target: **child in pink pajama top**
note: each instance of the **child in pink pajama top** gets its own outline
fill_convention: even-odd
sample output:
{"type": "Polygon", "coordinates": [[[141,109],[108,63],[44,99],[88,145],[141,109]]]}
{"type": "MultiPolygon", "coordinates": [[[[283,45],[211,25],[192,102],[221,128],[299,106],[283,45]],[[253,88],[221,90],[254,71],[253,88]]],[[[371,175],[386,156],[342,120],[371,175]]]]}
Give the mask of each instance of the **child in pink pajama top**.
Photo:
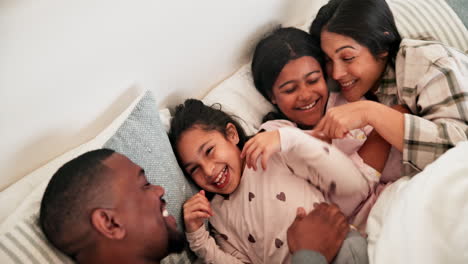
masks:
{"type": "MultiPolygon", "coordinates": [[[[252,75],[256,89],[269,101],[276,106],[277,112],[266,115],[264,121],[272,120],[263,125],[266,130],[271,130],[286,126],[294,126],[313,133],[313,129],[324,116],[325,111],[336,106],[347,103],[340,93],[329,93],[323,69],[329,70],[332,65],[326,61],[317,41],[307,33],[295,28],[280,28],[272,33],[257,44],[252,61],[252,75]]],[[[384,185],[401,177],[400,171],[401,165],[401,153],[391,147],[370,125],[364,128],[350,131],[341,139],[326,140],[349,156],[371,185],[371,190],[367,199],[361,205],[356,214],[349,216],[349,222],[364,230],[368,214],[384,185]]]]}
{"type": "MultiPolygon", "coordinates": [[[[312,209],[314,203],[325,202],[336,203],[347,216],[352,215],[369,193],[371,185],[349,158],[338,149],[327,143],[305,134],[302,130],[292,127],[284,127],[277,130],[260,133],[248,141],[242,129],[234,119],[220,110],[206,106],[198,100],[189,99],[183,105],[179,105],[171,122],[170,138],[181,166],[189,179],[193,180],[202,190],[187,201],[184,205],[184,218],[188,241],[192,250],[206,263],[290,263],[291,256],[287,245],[286,232],[296,216],[297,207],[303,207],[307,212],[312,209]],[[202,222],[208,218],[212,228],[212,236],[204,227],[202,222]],[[247,166],[248,163],[255,164],[256,170],[247,166]],[[264,149],[261,142],[268,142],[268,146],[264,149]],[[211,202],[206,196],[212,196],[211,202]]],[[[366,255],[356,259],[367,259],[366,255]]]]}

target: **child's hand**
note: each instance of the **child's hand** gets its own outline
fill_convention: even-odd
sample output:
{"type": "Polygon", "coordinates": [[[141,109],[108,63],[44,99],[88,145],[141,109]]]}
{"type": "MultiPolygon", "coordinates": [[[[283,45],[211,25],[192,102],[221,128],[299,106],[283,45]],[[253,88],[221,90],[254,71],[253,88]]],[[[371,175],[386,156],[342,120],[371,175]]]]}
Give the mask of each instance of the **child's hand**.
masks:
{"type": "Polygon", "coordinates": [[[262,155],[262,159],[261,161],[262,167],[265,171],[267,162],[271,155],[275,153],[280,151],[281,147],[280,137],[278,129],[273,131],[263,132],[256,135],[248,141],[245,144],[241,154],[241,158],[245,158],[247,167],[252,168],[256,170],[257,159],[262,155]]]}
{"type": "Polygon", "coordinates": [[[196,194],[184,203],[183,209],[185,226],[187,232],[189,233],[194,232],[200,228],[203,224],[204,219],[208,219],[209,217],[214,216],[209,202],[205,195],[204,189],[200,191],[200,192],[196,194]]]}

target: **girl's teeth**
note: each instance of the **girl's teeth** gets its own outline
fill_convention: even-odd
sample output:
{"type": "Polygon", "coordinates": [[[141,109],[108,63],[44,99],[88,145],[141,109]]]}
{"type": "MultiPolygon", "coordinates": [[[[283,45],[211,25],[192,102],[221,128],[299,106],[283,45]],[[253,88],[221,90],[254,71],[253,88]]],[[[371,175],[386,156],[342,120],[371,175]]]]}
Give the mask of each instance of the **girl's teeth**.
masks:
{"type": "Polygon", "coordinates": [[[219,174],[215,180],[214,182],[216,186],[217,184],[218,186],[224,183],[226,179],[224,176],[225,173],[227,169],[227,167],[225,167],[219,174]]]}
{"type": "Polygon", "coordinates": [[[310,109],[315,106],[315,105],[317,102],[318,101],[314,101],[312,104],[302,107],[299,108],[302,110],[306,110],[310,109]]]}
{"type": "Polygon", "coordinates": [[[354,84],[355,80],[350,81],[345,83],[342,83],[342,86],[345,87],[349,86],[353,84],[354,84]]]}
{"type": "Polygon", "coordinates": [[[215,183],[219,181],[220,180],[222,176],[222,171],[217,177],[215,180],[215,183]]]}
{"type": "Polygon", "coordinates": [[[169,215],[168,211],[165,209],[164,209],[162,213],[163,217],[168,217],[169,215]]]}

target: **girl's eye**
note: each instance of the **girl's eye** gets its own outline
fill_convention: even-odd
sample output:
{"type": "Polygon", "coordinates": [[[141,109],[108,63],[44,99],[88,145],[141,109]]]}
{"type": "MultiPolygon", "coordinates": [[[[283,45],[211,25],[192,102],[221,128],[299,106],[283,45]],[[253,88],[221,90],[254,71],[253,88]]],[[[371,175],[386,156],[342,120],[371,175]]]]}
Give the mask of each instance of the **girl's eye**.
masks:
{"type": "Polygon", "coordinates": [[[206,155],[210,154],[212,152],[213,148],[214,147],[209,147],[206,151],[206,155]]]}
{"type": "Polygon", "coordinates": [[[319,79],[315,79],[311,80],[307,80],[307,84],[312,85],[318,82],[319,79]]]}
{"type": "Polygon", "coordinates": [[[296,89],[296,87],[294,87],[284,90],[284,93],[289,94],[293,93],[296,89]]]}
{"type": "Polygon", "coordinates": [[[189,169],[189,174],[192,175],[195,173],[198,168],[198,166],[195,166],[189,169]]]}
{"type": "Polygon", "coordinates": [[[351,61],[356,57],[354,56],[350,57],[344,57],[343,60],[347,62],[351,61]]]}

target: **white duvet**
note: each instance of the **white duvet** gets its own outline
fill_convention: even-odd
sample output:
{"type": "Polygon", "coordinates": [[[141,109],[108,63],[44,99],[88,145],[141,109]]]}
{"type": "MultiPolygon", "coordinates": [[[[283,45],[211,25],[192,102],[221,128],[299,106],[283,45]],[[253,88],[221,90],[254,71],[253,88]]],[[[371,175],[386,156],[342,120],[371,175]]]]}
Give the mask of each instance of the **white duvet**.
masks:
{"type": "Polygon", "coordinates": [[[368,221],[367,227],[370,263],[458,263],[468,263],[468,142],[461,142],[454,148],[450,150],[423,171],[412,178],[404,177],[393,184],[383,192],[371,212],[368,221]]]}

